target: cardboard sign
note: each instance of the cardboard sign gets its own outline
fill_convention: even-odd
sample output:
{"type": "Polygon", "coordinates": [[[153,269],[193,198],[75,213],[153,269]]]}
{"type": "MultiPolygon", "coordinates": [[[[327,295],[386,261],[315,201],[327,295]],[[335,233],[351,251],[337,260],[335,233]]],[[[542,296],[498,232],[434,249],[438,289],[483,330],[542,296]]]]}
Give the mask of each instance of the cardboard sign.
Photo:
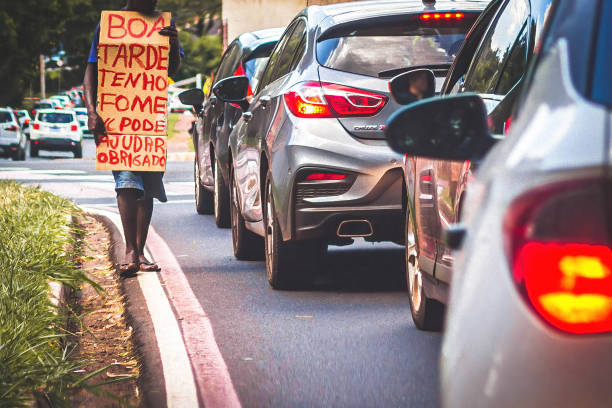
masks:
{"type": "Polygon", "coordinates": [[[119,11],[102,11],[98,51],[98,92],[97,109],[106,126],[108,139],[98,146],[96,170],[164,171],[167,129],[169,38],[158,33],[160,29],[171,24],[171,13],[159,13],[149,16],[135,12],[119,11]],[[163,160],[159,157],[160,150],[153,151],[135,150],[139,146],[159,146],[163,142],[163,160]]]}
{"type": "Polygon", "coordinates": [[[165,171],[167,152],[167,138],[163,136],[135,135],[110,135],[103,137],[97,148],[96,170],[120,170],[143,171],[165,171]]]}

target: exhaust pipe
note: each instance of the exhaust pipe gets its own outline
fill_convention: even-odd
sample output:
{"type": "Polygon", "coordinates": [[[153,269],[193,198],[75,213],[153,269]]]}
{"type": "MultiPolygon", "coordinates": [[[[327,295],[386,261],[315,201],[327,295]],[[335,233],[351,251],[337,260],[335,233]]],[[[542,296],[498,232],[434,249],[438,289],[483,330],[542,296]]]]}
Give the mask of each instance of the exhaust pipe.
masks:
{"type": "Polygon", "coordinates": [[[373,228],[371,222],[367,220],[345,220],[340,223],[337,232],[337,236],[342,238],[361,237],[369,237],[373,235],[373,228]]]}

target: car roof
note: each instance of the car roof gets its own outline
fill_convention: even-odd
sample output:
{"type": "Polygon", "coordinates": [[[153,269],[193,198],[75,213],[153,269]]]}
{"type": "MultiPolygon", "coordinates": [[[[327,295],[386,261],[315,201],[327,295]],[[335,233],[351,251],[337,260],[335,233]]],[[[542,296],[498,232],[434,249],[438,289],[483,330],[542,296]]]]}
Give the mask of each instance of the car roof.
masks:
{"type": "Polygon", "coordinates": [[[324,32],[328,29],[339,24],[355,22],[362,20],[370,19],[383,18],[387,16],[394,16],[435,11],[445,11],[482,12],[490,2],[490,0],[461,0],[457,1],[447,0],[436,1],[435,4],[427,4],[420,0],[391,0],[371,1],[360,1],[320,6],[311,6],[303,10],[300,14],[307,15],[311,25],[319,25],[321,29],[320,33],[324,32]]]}
{"type": "Polygon", "coordinates": [[[67,110],[49,109],[41,109],[36,112],[38,113],[49,113],[68,114],[75,114],[75,112],[71,110],[67,110]]]}

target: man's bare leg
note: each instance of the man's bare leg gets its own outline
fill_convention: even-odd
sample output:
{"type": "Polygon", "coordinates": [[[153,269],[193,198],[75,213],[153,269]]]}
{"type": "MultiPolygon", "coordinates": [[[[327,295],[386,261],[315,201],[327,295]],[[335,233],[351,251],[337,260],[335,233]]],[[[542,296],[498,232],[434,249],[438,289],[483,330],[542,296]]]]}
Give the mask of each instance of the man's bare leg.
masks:
{"type": "Polygon", "coordinates": [[[153,211],[153,198],[148,199],[138,200],[137,213],[137,235],[136,239],[138,256],[140,263],[148,264],[149,262],[144,255],[144,250],[146,242],[153,211]]]}
{"type": "Polygon", "coordinates": [[[138,198],[142,193],[136,189],[122,189],[118,192],[117,199],[118,207],[122,222],[126,244],[125,253],[124,264],[135,264],[137,270],[139,260],[138,253],[138,227],[138,198]]]}

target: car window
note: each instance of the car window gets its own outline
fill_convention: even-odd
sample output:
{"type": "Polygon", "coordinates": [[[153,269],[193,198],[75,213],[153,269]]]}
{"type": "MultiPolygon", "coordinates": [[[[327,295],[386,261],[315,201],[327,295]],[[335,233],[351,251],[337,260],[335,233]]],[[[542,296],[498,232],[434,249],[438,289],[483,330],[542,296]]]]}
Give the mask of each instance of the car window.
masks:
{"type": "Polygon", "coordinates": [[[61,113],[57,113],[53,112],[54,113],[40,113],[38,116],[38,120],[42,122],[61,124],[65,124],[73,122],[73,116],[70,114],[61,113]]]}
{"type": "Polygon", "coordinates": [[[255,93],[264,88],[270,83],[273,74],[283,50],[295,27],[295,24],[289,27],[277,44],[272,52],[268,61],[268,63],[256,90],[255,89],[255,93]]]}
{"type": "Polygon", "coordinates": [[[610,75],[610,68],[612,65],[612,1],[603,1],[601,12],[598,38],[595,53],[595,61],[592,88],[592,99],[597,102],[608,106],[612,106],[612,79],[610,75]]]}
{"type": "Polygon", "coordinates": [[[460,48],[468,31],[476,19],[477,14],[466,14],[459,22],[416,22],[408,24],[404,23],[382,23],[366,25],[359,29],[330,38],[318,42],[316,47],[317,59],[321,65],[337,70],[375,77],[386,71],[415,66],[452,63],[460,48]]]}
{"type": "Polygon", "coordinates": [[[518,82],[523,75],[526,69],[528,56],[528,43],[529,39],[527,25],[525,25],[522,31],[512,49],[508,58],[506,58],[495,94],[500,95],[506,95],[518,82]]]}
{"type": "Polygon", "coordinates": [[[256,58],[248,60],[244,64],[245,71],[245,75],[249,78],[251,89],[257,89],[257,87],[261,78],[264,69],[265,69],[268,60],[268,56],[263,58],[256,58]]]}
{"type": "MultiPolygon", "coordinates": [[[[528,6],[524,0],[508,1],[501,11],[480,48],[480,52],[475,57],[467,74],[464,86],[464,90],[487,94],[495,93],[501,74],[501,68],[514,50],[515,44],[522,44],[518,40],[526,28],[528,17],[528,6]]],[[[505,80],[506,87],[509,80],[505,80]]]]}
{"type": "Polygon", "coordinates": [[[306,34],[306,25],[304,20],[298,21],[294,30],[288,38],[286,45],[279,57],[276,70],[269,81],[272,82],[288,73],[290,71],[292,63],[295,57],[302,40],[306,34]]]}
{"type": "Polygon", "coordinates": [[[52,104],[48,103],[36,103],[34,106],[35,109],[48,109],[53,107],[52,104]]]}
{"type": "Polygon", "coordinates": [[[0,123],[6,123],[11,122],[13,121],[12,116],[9,112],[4,111],[0,111],[0,123]]]}
{"type": "Polygon", "coordinates": [[[215,77],[215,83],[221,80],[230,76],[234,73],[234,68],[237,64],[240,58],[240,48],[238,44],[234,44],[225,54],[215,77]]]}

